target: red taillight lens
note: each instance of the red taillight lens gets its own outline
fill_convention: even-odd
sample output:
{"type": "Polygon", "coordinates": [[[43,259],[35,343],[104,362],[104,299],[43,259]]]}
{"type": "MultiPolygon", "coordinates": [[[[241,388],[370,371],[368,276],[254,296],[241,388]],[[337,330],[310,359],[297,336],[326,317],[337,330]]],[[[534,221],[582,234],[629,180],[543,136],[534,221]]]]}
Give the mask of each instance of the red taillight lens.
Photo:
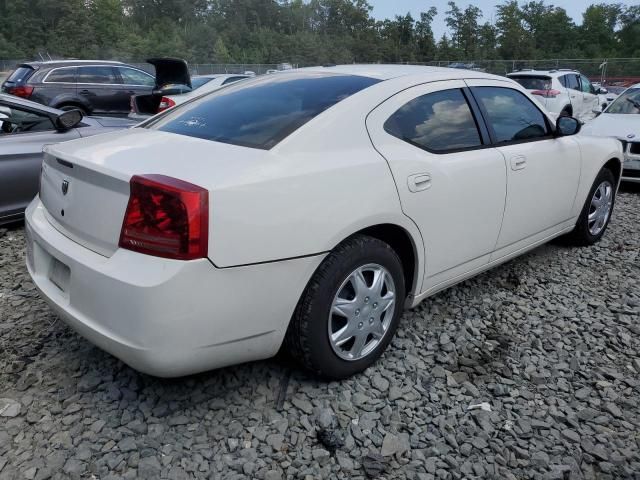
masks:
{"type": "Polygon", "coordinates": [[[208,191],[203,188],[181,180],[161,175],[133,176],[130,182],[130,196],[122,227],[119,243],[119,247],[150,255],[180,260],[190,260],[207,257],[208,247],[208,191]]]}
{"type": "Polygon", "coordinates": [[[176,105],[176,102],[172,99],[168,97],[162,97],[160,103],[158,107],[157,113],[159,113],[172,107],[176,105]]]}
{"type": "Polygon", "coordinates": [[[8,93],[12,94],[12,95],[24,98],[29,98],[33,92],[34,88],[35,87],[29,86],[15,86],[17,87],[12,87],[8,89],[8,93]]]}
{"type": "Polygon", "coordinates": [[[550,89],[546,90],[533,90],[530,94],[541,96],[545,98],[554,98],[561,94],[561,92],[557,90],[553,89],[550,89]]]}

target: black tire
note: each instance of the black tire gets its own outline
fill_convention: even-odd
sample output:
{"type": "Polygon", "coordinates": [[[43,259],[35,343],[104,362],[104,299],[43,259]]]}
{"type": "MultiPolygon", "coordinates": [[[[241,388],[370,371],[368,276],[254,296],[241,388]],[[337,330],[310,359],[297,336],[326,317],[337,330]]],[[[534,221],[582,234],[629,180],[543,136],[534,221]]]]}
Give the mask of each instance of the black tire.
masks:
{"type": "Polygon", "coordinates": [[[88,115],[87,114],[86,110],[82,107],[76,105],[70,104],[65,104],[58,107],[57,108],[63,111],[78,110],[82,113],[83,117],[88,115]]]}
{"type": "Polygon", "coordinates": [[[568,107],[564,107],[566,108],[562,110],[559,115],[561,117],[568,117],[572,116],[572,112],[568,107]]]}
{"type": "Polygon", "coordinates": [[[293,315],[285,339],[284,348],[290,355],[307,369],[328,378],[343,379],[364,370],[377,360],[384,351],[393,337],[401,316],[405,299],[405,291],[404,276],[401,261],[396,252],[387,244],[375,238],[362,235],[356,235],[346,240],[335,248],[320,265],[304,291],[293,315]],[[377,345],[365,357],[354,360],[345,360],[334,351],[329,338],[330,313],[334,299],[347,277],[358,268],[373,264],[384,267],[392,278],[395,289],[395,304],[389,307],[388,315],[392,312],[391,322],[377,345]]]}
{"type": "Polygon", "coordinates": [[[615,191],[617,184],[617,180],[612,171],[607,168],[603,168],[599,173],[594,182],[590,190],[575,227],[573,231],[566,235],[564,238],[568,244],[578,246],[587,246],[595,244],[604,236],[614,210],[615,202],[615,191]],[[591,233],[588,219],[592,206],[592,200],[596,191],[604,182],[608,182],[611,186],[612,190],[612,195],[610,211],[603,228],[595,235],[591,233]]]}

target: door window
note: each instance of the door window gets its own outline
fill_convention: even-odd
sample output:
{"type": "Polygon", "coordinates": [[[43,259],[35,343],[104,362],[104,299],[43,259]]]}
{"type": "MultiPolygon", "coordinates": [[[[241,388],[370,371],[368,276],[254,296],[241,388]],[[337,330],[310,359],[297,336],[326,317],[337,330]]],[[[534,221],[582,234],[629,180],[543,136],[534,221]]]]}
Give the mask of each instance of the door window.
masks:
{"type": "Polygon", "coordinates": [[[425,150],[441,153],[457,150],[477,147],[483,145],[473,115],[465,97],[460,89],[451,89],[427,94],[410,101],[393,114],[383,125],[386,132],[400,139],[425,150]]]}
{"type": "Polygon", "coordinates": [[[75,83],[76,79],[76,72],[77,68],[73,67],[69,67],[67,68],[59,68],[51,71],[47,76],[44,83],[75,83]]]}
{"type": "Polygon", "coordinates": [[[120,67],[119,70],[121,76],[124,84],[129,85],[144,86],[148,86],[153,87],[155,84],[155,78],[148,74],[138,70],[130,68],[126,68],[120,67]]]}
{"type": "Polygon", "coordinates": [[[84,67],[78,67],[77,83],[84,84],[117,84],[119,83],[115,75],[113,67],[108,66],[88,66],[84,67]]]}
{"type": "Polygon", "coordinates": [[[580,76],[582,90],[584,93],[588,93],[595,94],[595,90],[588,78],[583,75],[580,76]]]}
{"type": "Polygon", "coordinates": [[[574,74],[569,74],[571,75],[566,75],[562,77],[564,80],[564,86],[567,88],[575,90],[580,90],[579,78],[578,76],[574,74]]]}
{"type": "Polygon", "coordinates": [[[41,113],[36,113],[32,111],[20,109],[12,106],[0,106],[0,136],[11,134],[34,132],[48,131],[56,129],[53,122],[49,116],[41,113]]]}
{"type": "Polygon", "coordinates": [[[485,111],[489,127],[492,129],[496,143],[503,143],[523,141],[546,137],[550,134],[544,114],[522,93],[512,89],[499,87],[475,87],[472,92],[485,111]]]}

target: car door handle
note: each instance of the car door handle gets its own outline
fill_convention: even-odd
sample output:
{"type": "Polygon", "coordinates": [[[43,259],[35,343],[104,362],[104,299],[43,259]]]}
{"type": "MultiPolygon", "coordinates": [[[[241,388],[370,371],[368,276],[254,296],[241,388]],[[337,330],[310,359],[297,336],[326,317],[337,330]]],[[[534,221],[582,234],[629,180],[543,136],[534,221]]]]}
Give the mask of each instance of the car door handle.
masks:
{"type": "Polygon", "coordinates": [[[79,92],[80,95],[91,95],[91,92],[89,90],[85,89],[79,92]]]}
{"type": "Polygon", "coordinates": [[[428,190],[431,186],[431,175],[424,173],[419,174],[415,174],[408,177],[408,187],[409,191],[415,193],[421,191],[428,190]]]}
{"type": "Polygon", "coordinates": [[[520,155],[518,156],[512,157],[511,162],[511,167],[513,171],[520,170],[526,168],[526,157],[520,155]]]}

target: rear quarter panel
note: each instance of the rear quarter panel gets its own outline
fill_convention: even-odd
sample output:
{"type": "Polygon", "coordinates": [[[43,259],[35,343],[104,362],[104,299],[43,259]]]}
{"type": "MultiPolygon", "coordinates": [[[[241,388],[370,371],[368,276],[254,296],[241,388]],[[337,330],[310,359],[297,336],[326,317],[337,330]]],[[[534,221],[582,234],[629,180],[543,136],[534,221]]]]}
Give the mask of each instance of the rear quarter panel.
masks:
{"type": "Polygon", "coordinates": [[[580,181],[573,209],[573,213],[576,217],[580,213],[587,199],[588,194],[594,182],[597,175],[607,162],[615,158],[621,166],[623,157],[622,145],[620,141],[612,138],[598,137],[586,135],[576,135],[575,138],[581,152],[581,170],[580,181]]]}

